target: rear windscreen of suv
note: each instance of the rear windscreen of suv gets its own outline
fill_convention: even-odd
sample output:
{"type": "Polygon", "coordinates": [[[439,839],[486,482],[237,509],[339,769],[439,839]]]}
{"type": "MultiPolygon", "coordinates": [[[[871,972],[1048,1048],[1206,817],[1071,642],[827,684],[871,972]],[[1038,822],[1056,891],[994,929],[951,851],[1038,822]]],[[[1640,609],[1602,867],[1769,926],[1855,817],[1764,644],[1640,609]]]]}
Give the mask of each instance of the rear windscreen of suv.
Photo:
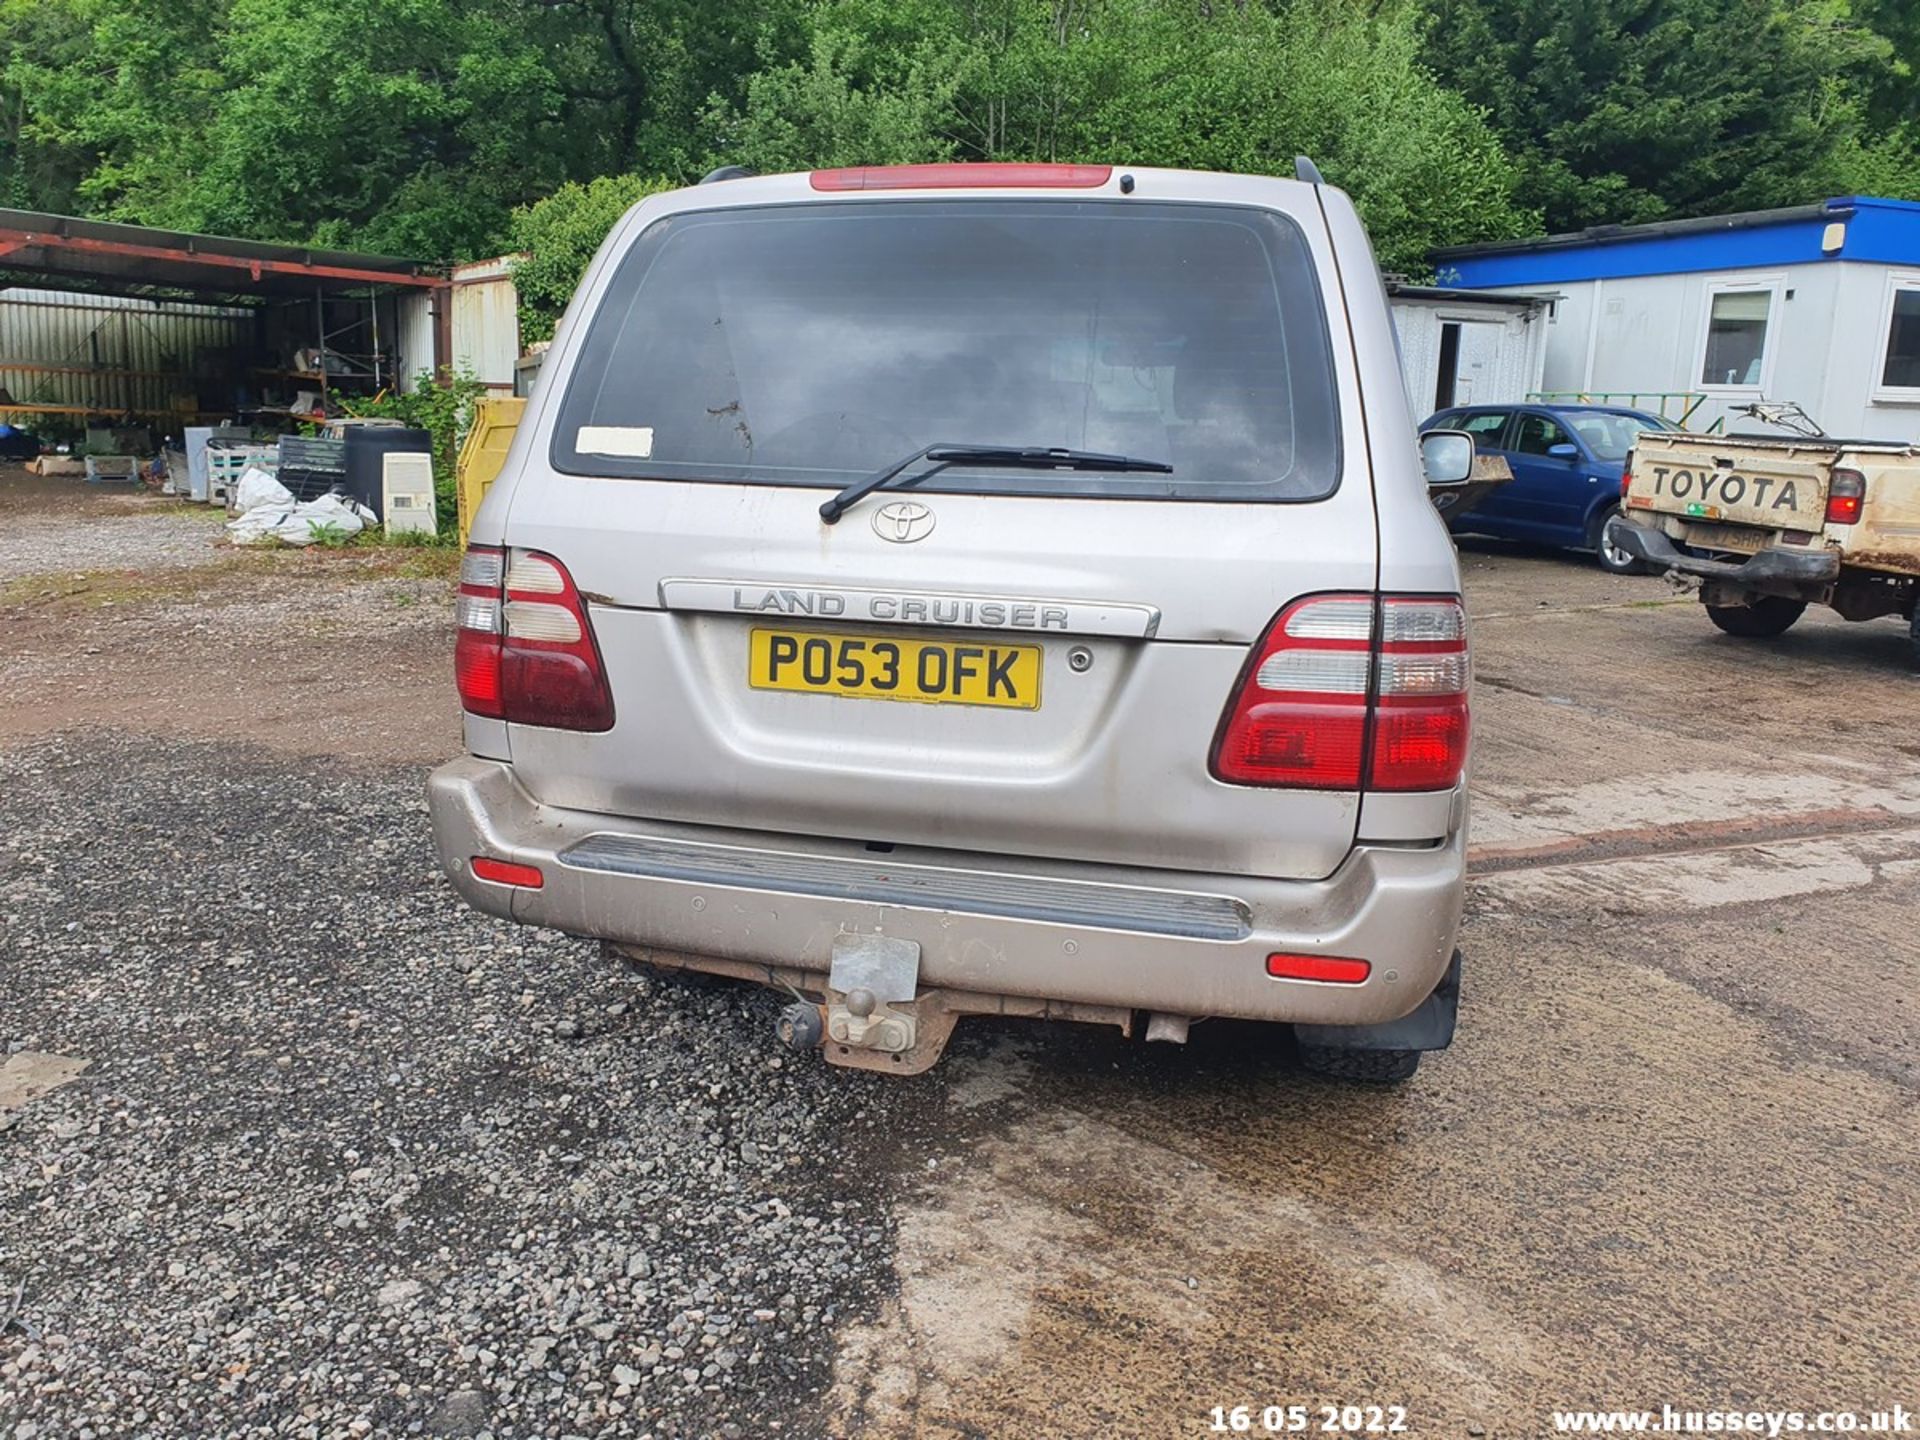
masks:
{"type": "Polygon", "coordinates": [[[623,257],[588,331],[562,401],[550,455],[557,470],[582,475],[841,487],[930,443],[1070,447],[1170,463],[1172,474],[944,469],[923,484],[925,490],[1214,499],[1316,500],[1338,483],[1337,402],[1321,294],[1302,233],[1285,217],[1258,209],[1127,201],[967,201],[822,202],[680,214],[653,223],[623,257]]]}

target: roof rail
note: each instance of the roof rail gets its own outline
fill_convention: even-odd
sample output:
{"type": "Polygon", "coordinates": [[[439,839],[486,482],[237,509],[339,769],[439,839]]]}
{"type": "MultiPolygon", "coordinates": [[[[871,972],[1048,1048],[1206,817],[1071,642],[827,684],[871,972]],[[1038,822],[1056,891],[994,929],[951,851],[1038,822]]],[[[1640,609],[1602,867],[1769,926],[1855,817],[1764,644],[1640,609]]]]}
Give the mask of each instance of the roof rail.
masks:
{"type": "Polygon", "coordinates": [[[731,164],[718,167],[706,174],[698,183],[702,185],[706,184],[752,177],[756,173],[743,165],[731,164]]]}
{"type": "Polygon", "coordinates": [[[1304,155],[1296,155],[1295,160],[1295,175],[1297,180],[1307,183],[1319,185],[1325,183],[1323,176],[1312,159],[1304,155]]]}

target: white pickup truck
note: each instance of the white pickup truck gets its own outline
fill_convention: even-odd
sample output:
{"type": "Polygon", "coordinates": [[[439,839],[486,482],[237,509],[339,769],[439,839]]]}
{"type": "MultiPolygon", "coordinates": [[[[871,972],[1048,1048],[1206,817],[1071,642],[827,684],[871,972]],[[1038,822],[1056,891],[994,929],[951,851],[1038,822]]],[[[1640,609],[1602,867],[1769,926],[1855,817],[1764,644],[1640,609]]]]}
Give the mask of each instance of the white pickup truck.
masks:
{"type": "Polygon", "coordinates": [[[1652,430],[1640,434],[1622,481],[1623,513],[1609,524],[1609,540],[1653,569],[1696,581],[1710,620],[1728,635],[1774,637],[1789,628],[1811,603],[1827,605],[1848,620],[1861,621],[1892,615],[1907,619],[1920,658],[1920,444],[1803,437],[1725,436],[1652,430]]]}

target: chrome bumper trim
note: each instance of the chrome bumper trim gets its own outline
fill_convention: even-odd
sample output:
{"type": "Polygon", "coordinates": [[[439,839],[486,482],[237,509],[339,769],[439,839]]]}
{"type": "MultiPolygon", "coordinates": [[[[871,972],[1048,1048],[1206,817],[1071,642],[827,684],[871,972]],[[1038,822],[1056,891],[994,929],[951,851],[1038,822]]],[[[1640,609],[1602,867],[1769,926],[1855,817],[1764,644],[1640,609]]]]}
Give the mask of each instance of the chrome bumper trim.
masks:
{"type": "Polygon", "coordinates": [[[869,863],[775,851],[601,833],[590,836],[560,853],[559,862],[575,869],[779,893],[1096,928],[1197,940],[1240,941],[1252,934],[1250,907],[1232,897],[989,872],[869,863]]]}

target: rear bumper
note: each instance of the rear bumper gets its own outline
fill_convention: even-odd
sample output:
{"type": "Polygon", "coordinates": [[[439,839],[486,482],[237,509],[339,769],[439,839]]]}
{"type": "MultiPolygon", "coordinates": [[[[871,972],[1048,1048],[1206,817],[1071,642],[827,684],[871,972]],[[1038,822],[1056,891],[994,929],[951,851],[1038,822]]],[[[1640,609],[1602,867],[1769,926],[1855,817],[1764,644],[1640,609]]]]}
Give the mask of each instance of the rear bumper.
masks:
{"type": "Polygon", "coordinates": [[[630,820],[541,805],[519,785],[508,764],[469,756],[434,771],[427,787],[436,846],[448,878],[471,904],[495,915],[604,941],[826,974],[837,935],[879,933],[919,943],[921,987],[1209,1016],[1338,1025],[1377,1024],[1410,1015],[1444,979],[1455,947],[1465,878],[1464,802],[1448,842],[1426,847],[1360,846],[1330,878],[1312,882],[1214,876],[902,848],[881,857],[853,843],[630,820]],[[1284,980],[1266,974],[1266,956],[1281,951],[1367,959],[1372,973],[1358,985],[1284,980]],[[545,884],[535,891],[478,880],[468,862],[478,855],[540,867],[545,884]]]}
{"type": "Polygon", "coordinates": [[[1617,517],[1609,522],[1608,536],[1613,545],[1658,570],[1675,570],[1707,579],[1728,581],[1758,590],[1796,590],[1833,583],[1840,571],[1840,555],[1832,550],[1806,551],[1771,548],[1759,550],[1744,561],[1722,561],[1683,553],[1664,532],[1617,517]]]}

